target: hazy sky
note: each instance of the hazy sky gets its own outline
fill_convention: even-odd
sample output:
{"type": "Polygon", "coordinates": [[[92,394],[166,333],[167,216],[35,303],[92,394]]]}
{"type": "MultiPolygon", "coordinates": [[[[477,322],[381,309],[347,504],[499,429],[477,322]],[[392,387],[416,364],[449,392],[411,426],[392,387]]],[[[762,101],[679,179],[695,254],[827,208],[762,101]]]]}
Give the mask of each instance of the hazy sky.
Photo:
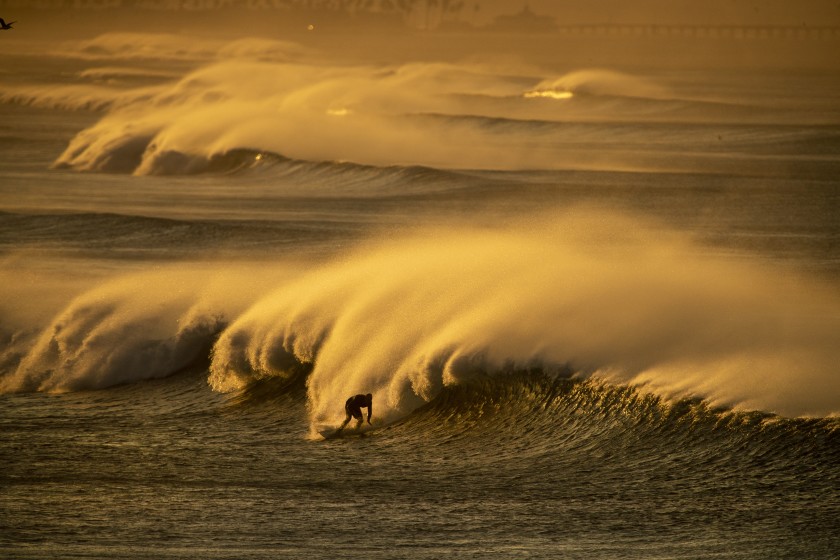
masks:
{"type": "MultiPolygon", "coordinates": [[[[449,0],[450,5],[462,4],[461,17],[479,25],[488,23],[500,15],[519,13],[526,5],[534,12],[555,17],[562,23],[622,23],[745,24],[840,26],[840,1],[836,0],[449,0]]],[[[58,5],[94,8],[113,4],[108,0],[0,0],[0,9],[5,13],[29,7],[58,5]]],[[[237,4],[271,5],[273,0],[238,0],[237,4]]],[[[173,0],[174,4],[189,6],[202,5],[204,0],[173,0]]],[[[418,17],[424,12],[427,3],[421,0],[415,7],[418,17]]],[[[122,0],[123,7],[143,4],[142,0],[122,0]]],[[[428,5],[441,7],[445,2],[440,0],[428,0],[428,5]]],[[[298,0],[298,5],[308,5],[302,0],[298,0]]]]}
{"type": "Polygon", "coordinates": [[[503,13],[514,13],[520,11],[526,4],[536,13],[555,16],[562,22],[564,18],[574,21],[601,22],[646,23],[659,21],[703,24],[708,23],[777,24],[840,25],[840,2],[832,0],[606,0],[475,0],[471,3],[480,5],[474,16],[482,22],[503,13]]]}

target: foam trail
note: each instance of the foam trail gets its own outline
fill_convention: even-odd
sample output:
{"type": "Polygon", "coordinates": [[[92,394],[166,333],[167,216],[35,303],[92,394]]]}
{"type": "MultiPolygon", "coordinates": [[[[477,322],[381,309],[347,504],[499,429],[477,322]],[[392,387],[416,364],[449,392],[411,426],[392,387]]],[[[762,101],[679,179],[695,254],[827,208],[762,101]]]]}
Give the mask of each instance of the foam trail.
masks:
{"type": "Polygon", "coordinates": [[[210,380],[216,390],[234,390],[261,376],[287,376],[297,361],[315,364],[308,383],[312,423],[339,420],[348,394],[373,392],[379,418],[394,418],[433,398],[444,385],[463,382],[482,372],[501,372],[513,367],[571,368],[622,383],[644,384],[659,393],[672,396],[699,395],[716,404],[747,407],[789,415],[827,415],[840,413],[840,386],[836,369],[840,352],[833,340],[840,324],[840,303],[835,292],[758,263],[711,256],[682,236],[615,213],[588,209],[551,215],[517,228],[494,230],[459,229],[424,231],[416,236],[368,247],[343,260],[313,271],[275,291],[239,317],[224,331],[214,349],[210,380]]]}

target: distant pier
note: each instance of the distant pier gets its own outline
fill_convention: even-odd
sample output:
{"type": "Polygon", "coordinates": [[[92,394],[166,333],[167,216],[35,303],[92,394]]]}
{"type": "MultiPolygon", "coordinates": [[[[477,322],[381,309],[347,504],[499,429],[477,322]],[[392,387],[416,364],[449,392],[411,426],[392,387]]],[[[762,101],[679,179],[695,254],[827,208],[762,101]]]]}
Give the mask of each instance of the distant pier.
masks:
{"type": "Polygon", "coordinates": [[[557,25],[555,32],[563,35],[576,36],[609,37],[672,37],[753,40],[825,40],[840,39],[840,27],[820,26],[755,26],[733,25],[685,25],[578,24],[574,25],[557,25]]]}

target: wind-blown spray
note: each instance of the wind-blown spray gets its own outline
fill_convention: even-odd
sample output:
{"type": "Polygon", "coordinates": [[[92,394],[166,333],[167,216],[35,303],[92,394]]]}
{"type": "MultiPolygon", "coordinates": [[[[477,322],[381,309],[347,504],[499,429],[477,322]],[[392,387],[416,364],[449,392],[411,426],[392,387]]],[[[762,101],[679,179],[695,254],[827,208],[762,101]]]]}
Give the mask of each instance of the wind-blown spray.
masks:
{"type": "Polygon", "coordinates": [[[622,383],[643,384],[664,395],[706,397],[711,403],[749,407],[791,415],[836,413],[840,409],[836,363],[840,352],[832,341],[840,322],[840,301],[828,290],[813,285],[802,291],[804,281],[766,266],[713,256],[684,237],[614,213],[590,209],[541,217],[524,226],[501,229],[438,229],[388,243],[367,246],[346,259],[309,272],[264,298],[225,329],[215,348],[209,381],[218,390],[232,390],[261,377],[287,375],[293,362],[307,362],[315,365],[307,383],[313,422],[335,420],[347,395],[372,391],[382,417],[398,416],[433,398],[442,387],[480,375],[533,366],[550,371],[573,371],[622,383]]]}

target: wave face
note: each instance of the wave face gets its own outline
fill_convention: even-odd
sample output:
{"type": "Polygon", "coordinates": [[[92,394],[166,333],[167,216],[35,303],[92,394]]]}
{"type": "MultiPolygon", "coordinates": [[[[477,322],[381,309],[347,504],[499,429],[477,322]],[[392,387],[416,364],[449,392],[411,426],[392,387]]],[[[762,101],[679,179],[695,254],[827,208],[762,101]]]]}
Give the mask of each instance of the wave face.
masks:
{"type": "MultiPolygon", "coordinates": [[[[747,413],[713,408],[696,398],[670,401],[626,387],[617,387],[592,380],[585,381],[553,377],[535,370],[521,370],[505,376],[478,377],[465,384],[445,388],[435,399],[402,421],[381,430],[395,440],[415,440],[415,445],[432,433],[436,440],[446,440],[477,454],[486,437],[496,439],[496,454],[480,459],[491,463],[527,465],[539,457],[567,457],[567,461],[618,470],[631,464],[640,470],[655,469],[662,465],[645,458],[655,448],[690,457],[699,470],[691,476],[726,477],[717,469],[734,467],[733,463],[750,463],[758,457],[765,467],[780,470],[801,468],[803,457],[809,455],[814,464],[830,461],[839,453],[832,445],[840,435],[838,419],[786,419],[762,413],[747,413]],[[752,447],[752,457],[739,456],[738,447],[747,443],[752,447]],[[680,450],[690,438],[689,446],[680,450]]],[[[250,404],[265,397],[250,398],[250,404]]]]}

